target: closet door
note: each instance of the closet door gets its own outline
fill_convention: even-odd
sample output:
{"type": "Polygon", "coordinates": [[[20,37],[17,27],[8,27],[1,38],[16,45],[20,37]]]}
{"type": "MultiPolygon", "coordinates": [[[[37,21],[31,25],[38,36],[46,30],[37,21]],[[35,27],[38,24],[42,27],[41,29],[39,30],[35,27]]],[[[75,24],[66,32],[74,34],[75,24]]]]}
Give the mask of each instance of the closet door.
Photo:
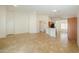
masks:
{"type": "Polygon", "coordinates": [[[30,32],[29,31],[29,17],[26,13],[26,25],[25,23],[26,27],[26,33],[30,32]]]}
{"type": "Polygon", "coordinates": [[[26,17],[25,13],[21,12],[16,12],[15,17],[15,34],[22,33],[26,33],[26,17]]]}
{"type": "Polygon", "coordinates": [[[29,33],[37,33],[38,32],[37,29],[37,22],[36,15],[34,14],[30,14],[29,19],[29,33]]]}
{"type": "Polygon", "coordinates": [[[6,10],[5,6],[2,6],[1,4],[0,9],[0,38],[2,38],[6,37],[6,10]]]}
{"type": "Polygon", "coordinates": [[[7,34],[14,34],[14,12],[8,12],[7,15],[7,22],[6,20],[7,24],[6,22],[7,28],[7,34]]]}

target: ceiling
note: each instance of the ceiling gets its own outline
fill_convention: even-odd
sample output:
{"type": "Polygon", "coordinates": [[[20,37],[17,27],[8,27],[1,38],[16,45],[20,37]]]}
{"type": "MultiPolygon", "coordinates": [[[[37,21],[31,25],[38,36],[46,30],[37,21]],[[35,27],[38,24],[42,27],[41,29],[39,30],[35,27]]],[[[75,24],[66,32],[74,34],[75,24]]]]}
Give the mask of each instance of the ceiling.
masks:
{"type": "Polygon", "coordinates": [[[71,16],[77,16],[77,15],[79,12],[79,6],[77,5],[19,5],[15,7],[18,9],[28,10],[31,11],[35,11],[39,14],[47,14],[51,16],[57,17],[58,16],[62,16],[66,17],[71,16]],[[56,10],[56,12],[51,11],[53,10],[56,10]]]}

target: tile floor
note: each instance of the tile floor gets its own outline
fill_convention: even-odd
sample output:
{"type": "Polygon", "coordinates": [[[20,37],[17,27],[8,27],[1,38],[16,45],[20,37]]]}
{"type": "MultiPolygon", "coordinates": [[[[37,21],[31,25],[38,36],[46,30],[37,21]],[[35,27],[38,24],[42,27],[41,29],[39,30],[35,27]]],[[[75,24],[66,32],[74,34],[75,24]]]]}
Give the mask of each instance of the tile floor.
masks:
{"type": "Polygon", "coordinates": [[[63,42],[64,43],[65,42],[61,40],[59,35],[58,37],[57,35],[57,38],[50,37],[50,36],[44,33],[31,34],[27,33],[28,34],[19,34],[13,35],[9,36],[11,35],[7,36],[7,38],[4,38],[0,39],[0,52],[2,53],[6,52],[4,53],[54,53],[52,52],[57,53],[64,53],[62,52],[72,53],[70,52],[76,53],[77,52],[78,54],[79,50],[79,49],[75,43],[68,42],[65,44],[67,46],[64,46],[63,42]]]}

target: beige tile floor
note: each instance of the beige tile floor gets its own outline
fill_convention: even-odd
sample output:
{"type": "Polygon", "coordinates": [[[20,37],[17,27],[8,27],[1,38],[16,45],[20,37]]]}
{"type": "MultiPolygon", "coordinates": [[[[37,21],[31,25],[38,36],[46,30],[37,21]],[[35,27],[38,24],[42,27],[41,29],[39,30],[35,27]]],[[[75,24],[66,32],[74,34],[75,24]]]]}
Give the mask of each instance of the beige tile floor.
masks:
{"type": "Polygon", "coordinates": [[[46,53],[51,52],[49,53],[56,52],[79,52],[79,49],[76,44],[68,42],[66,45],[68,46],[63,46],[63,42],[62,44],[59,36],[56,38],[51,37],[48,35],[44,33],[32,34],[26,33],[28,34],[18,34],[9,36],[6,38],[4,38],[0,39],[0,52],[3,52],[8,53],[6,52],[11,53],[15,53],[13,52],[18,53],[25,53],[23,52],[27,53],[25,52],[30,53],[46,53]]]}

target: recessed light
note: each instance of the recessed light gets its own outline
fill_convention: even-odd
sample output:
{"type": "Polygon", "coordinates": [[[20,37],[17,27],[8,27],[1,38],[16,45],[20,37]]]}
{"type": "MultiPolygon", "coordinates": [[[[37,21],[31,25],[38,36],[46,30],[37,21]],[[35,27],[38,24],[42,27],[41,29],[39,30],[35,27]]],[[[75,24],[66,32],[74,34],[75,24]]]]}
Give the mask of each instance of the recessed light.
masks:
{"type": "Polygon", "coordinates": [[[15,7],[18,5],[13,5],[15,7]]]}
{"type": "Polygon", "coordinates": [[[52,10],[52,12],[57,12],[57,10],[52,10]]]}

